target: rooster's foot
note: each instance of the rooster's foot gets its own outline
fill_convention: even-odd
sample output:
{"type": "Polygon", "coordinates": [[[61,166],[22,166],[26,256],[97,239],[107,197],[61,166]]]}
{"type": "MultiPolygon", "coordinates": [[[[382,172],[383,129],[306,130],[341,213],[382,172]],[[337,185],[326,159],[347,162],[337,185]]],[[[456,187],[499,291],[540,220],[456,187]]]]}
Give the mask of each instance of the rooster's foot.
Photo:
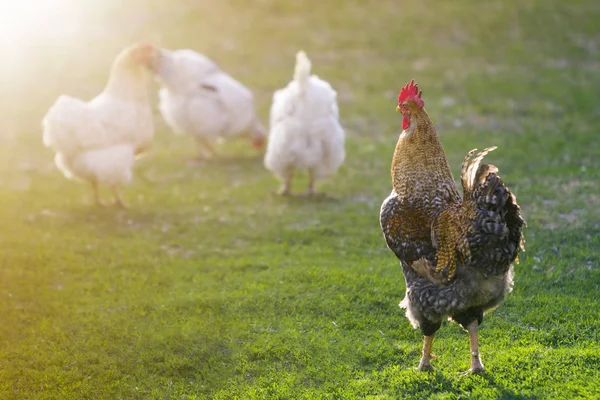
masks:
{"type": "Polygon", "coordinates": [[[432,372],[435,370],[434,369],[431,363],[431,360],[435,359],[437,357],[433,354],[430,354],[429,357],[422,357],[419,364],[418,369],[419,371],[428,372],[432,372]]]}
{"type": "Polygon", "coordinates": [[[424,372],[432,372],[435,370],[429,361],[425,362],[421,361],[418,367],[418,370],[424,372]]]}
{"type": "Polygon", "coordinates": [[[485,372],[485,370],[480,357],[478,341],[478,320],[474,320],[466,327],[469,334],[470,347],[471,351],[471,368],[465,374],[472,374],[481,373],[485,372]]]}
{"type": "Polygon", "coordinates": [[[460,376],[466,376],[474,374],[480,374],[485,373],[485,368],[484,370],[483,366],[480,368],[476,368],[474,369],[473,367],[466,371],[462,372],[459,373],[460,376]]]}
{"type": "Polygon", "coordinates": [[[434,370],[432,366],[430,360],[437,358],[431,352],[433,340],[434,338],[434,334],[428,336],[424,336],[422,355],[418,368],[418,370],[423,371],[428,371],[430,372],[434,370]]]}
{"type": "Polygon", "coordinates": [[[480,359],[478,358],[474,358],[471,362],[471,368],[466,372],[474,374],[481,373],[485,372],[485,369],[480,359]]]}

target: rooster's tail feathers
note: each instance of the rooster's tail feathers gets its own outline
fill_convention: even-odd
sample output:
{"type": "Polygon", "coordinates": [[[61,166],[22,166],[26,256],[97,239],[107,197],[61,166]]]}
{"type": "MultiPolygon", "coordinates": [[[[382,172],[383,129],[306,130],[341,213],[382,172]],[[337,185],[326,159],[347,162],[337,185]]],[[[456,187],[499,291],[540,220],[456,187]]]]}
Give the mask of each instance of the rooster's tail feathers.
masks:
{"type": "Polygon", "coordinates": [[[301,50],[297,52],[296,57],[296,63],[295,67],[294,80],[298,82],[301,92],[305,92],[311,71],[311,63],[305,52],[301,50]]]}
{"type": "Polygon", "coordinates": [[[524,251],[525,242],[522,230],[526,223],[520,212],[520,207],[514,194],[506,187],[498,173],[498,168],[489,164],[480,164],[484,156],[497,147],[491,147],[479,152],[471,161],[470,159],[477,150],[473,150],[466,155],[461,170],[461,177],[464,193],[464,199],[472,201],[482,211],[479,215],[481,219],[477,223],[483,232],[501,237],[507,237],[511,247],[512,260],[517,259],[518,251],[524,251]]]}
{"type": "Polygon", "coordinates": [[[480,152],[472,159],[470,158],[476,153],[477,149],[471,150],[465,157],[461,169],[461,181],[465,195],[466,199],[472,191],[474,187],[483,182],[489,173],[498,173],[498,168],[490,164],[480,164],[483,159],[487,154],[496,149],[495,145],[493,147],[489,147],[480,152]]]}

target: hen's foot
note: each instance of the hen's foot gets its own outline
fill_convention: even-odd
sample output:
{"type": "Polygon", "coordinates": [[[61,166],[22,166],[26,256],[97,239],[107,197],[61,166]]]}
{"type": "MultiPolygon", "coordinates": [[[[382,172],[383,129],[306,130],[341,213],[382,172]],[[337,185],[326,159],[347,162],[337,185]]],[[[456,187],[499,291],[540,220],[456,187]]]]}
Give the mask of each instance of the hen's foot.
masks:
{"type": "Polygon", "coordinates": [[[120,199],[116,201],[111,205],[113,205],[120,208],[125,209],[129,209],[129,205],[122,200],[120,199]]]}
{"type": "Polygon", "coordinates": [[[289,186],[283,185],[275,192],[276,195],[281,196],[290,196],[291,194],[290,188],[288,187],[289,186]]]}
{"type": "Polygon", "coordinates": [[[197,159],[200,160],[205,161],[210,159],[216,156],[217,152],[209,141],[199,139],[197,140],[198,148],[198,154],[197,159]]]}
{"type": "Polygon", "coordinates": [[[216,157],[216,154],[214,153],[202,152],[194,157],[193,160],[195,160],[198,162],[202,162],[210,160],[216,157]]]}
{"type": "Polygon", "coordinates": [[[276,194],[280,196],[287,196],[291,195],[291,185],[293,174],[293,169],[287,169],[285,178],[282,183],[276,194]]]}
{"type": "Polygon", "coordinates": [[[212,156],[196,155],[198,156],[188,158],[186,161],[186,165],[190,167],[196,167],[201,166],[205,164],[212,159],[212,156]]]}
{"type": "Polygon", "coordinates": [[[303,196],[310,197],[312,197],[320,195],[320,192],[316,191],[312,188],[308,188],[303,194],[303,196]]]}
{"type": "Polygon", "coordinates": [[[99,184],[95,182],[92,182],[91,185],[93,193],[93,197],[95,205],[103,207],[107,207],[111,205],[111,204],[101,199],[100,192],[99,184]]]}
{"type": "Polygon", "coordinates": [[[117,188],[115,187],[113,187],[113,193],[115,198],[115,202],[111,205],[115,205],[118,207],[125,209],[129,208],[122,198],[117,188]]]}
{"type": "Polygon", "coordinates": [[[315,188],[315,182],[316,180],[312,171],[309,171],[309,181],[305,194],[307,196],[314,196],[318,194],[318,193],[315,188]]]}
{"type": "Polygon", "coordinates": [[[114,201],[104,201],[96,202],[97,205],[101,207],[107,208],[112,207],[116,207],[124,209],[128,209],[129,207],[128,205],[121,200],[122,201],[116,200],[114,201]]]}
{"type": "Polygon", "coordinates": [[[218,160],[218,155],[213,149],[207,151],[203,146],[196,155],[191,157],[186,160],[186,164],[193,167],[196,166],[200,166],[211,161],[218,160]]]}

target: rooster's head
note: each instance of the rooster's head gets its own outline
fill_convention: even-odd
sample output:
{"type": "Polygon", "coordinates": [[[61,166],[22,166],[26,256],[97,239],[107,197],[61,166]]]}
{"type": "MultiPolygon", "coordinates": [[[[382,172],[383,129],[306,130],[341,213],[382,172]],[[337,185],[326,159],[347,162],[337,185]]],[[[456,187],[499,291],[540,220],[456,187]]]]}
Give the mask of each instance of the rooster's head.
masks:
{"type": "Polygon", "coordinates": [[[419,91],[418,85],[412,80],[401,89],[398,99],[398,107],[395,109],[403,114],[403,129],[407,130],[410,125],[411,117],[412,114],[419,111],[424,108],[424,103],[421,97],[423,91],[419,91]]]}

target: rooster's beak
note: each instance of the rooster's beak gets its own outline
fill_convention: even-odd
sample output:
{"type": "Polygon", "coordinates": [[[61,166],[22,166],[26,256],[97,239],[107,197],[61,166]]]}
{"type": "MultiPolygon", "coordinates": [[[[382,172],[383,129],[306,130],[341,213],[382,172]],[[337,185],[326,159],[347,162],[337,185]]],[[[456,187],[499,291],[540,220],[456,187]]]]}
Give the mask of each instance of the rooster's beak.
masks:
{"type": "Polygon", "coordinates": [[[397,112],[400,112],[401,110],[399,106],[397,106],[396,109],[397,112]]]}

